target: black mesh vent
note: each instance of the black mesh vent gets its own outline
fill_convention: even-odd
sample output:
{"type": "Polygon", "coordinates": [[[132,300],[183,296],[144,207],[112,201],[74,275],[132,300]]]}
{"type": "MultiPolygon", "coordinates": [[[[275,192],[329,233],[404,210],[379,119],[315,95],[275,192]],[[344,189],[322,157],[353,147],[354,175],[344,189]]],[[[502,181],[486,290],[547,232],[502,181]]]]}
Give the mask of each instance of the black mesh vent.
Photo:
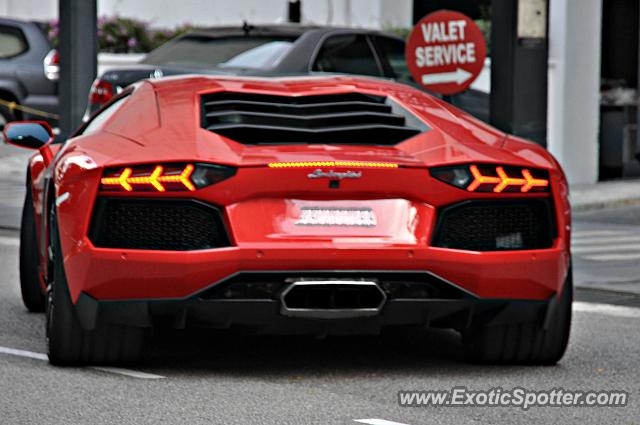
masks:
{"type": "Polygon", "coordinates": [[[202,124],[204,128],[244,144],[346,144],[393,145],[429,129],[410,113],[386,97],[352,93],[330,95],[298,96],[280,96],[227,92],[202,95],[202,124]]]}
{"type": "Polygon", "coordinates": [[[553,242],[553,221],[551,217],[551,208],[546,200],[538,200],[514,201],[471,201],[445,208],[440,213],[433,242],[433,246],[478,251],[491,251],[541,249],[551,247],[553,242]]]}
{"type": "Polygon", "coordinates": [[[219,211],[213,207],[193,200],[170,200],[102,198],[98,200],[94,213],[90,233],[90,237],[95,246],[109,248],[172,250],[186,251],[229,246],[229,241],[219,211]]]}
{"type": "Polygon", "coordinates": [[[200,299],[278,299],[282,291],[294,281],[299,280],[310,280],[327,279],[338,280],[342,279],[374,281],[378,283],[389,299],[459,299],[465,296],[462,291],[430,274],[417,272],[353,271],[291,271],[287,272],[245,272],[237,274],[215,285],[199,294],[200,299]]]}

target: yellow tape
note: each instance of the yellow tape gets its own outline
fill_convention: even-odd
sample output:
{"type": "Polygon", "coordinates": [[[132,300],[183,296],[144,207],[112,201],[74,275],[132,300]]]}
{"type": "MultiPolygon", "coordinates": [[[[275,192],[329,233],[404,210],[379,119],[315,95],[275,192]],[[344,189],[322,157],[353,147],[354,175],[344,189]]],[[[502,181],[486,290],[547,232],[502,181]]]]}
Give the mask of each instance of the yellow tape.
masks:
{"type": "Polygon", "coordinates": [[[7,101],[3,99],[0,99],[0,105],[4,105],[12,111],[17,110],[35,115],[51,118],[59,120],[59,115],[20,105],[13,101],[7,101]]]}

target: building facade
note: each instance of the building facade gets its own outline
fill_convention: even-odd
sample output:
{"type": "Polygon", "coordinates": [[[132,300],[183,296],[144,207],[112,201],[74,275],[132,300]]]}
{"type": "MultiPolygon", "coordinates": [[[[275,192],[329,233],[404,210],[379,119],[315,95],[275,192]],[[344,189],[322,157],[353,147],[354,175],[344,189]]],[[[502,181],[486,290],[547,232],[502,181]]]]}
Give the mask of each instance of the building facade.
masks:
{"type": "MultiPolygon", "coordinates": [[[[638,71],[638,0],[554,0],[548,2],[548,45],[549,49],[548,86],[547,146],[563,165],[571,182],[575,184],[596,182],[600,178],[612,178],[640,174],[640,167],[635,157],[638,144],[636,131],[638,71]],[[610,96],[603,100],[603,89],[611,89],[610,96]]],[[[245,21],[253,23],[279,23],[287,21],[290,0],[98,0],[99,16],[118,16],[140,18],[155,27],[173,27],[185,24],[200,26],[235,25],[245,21]]],[[[475,19],[490,9],[491,0],[301,0],[301,22],[310,24],[365,27],[382,29],[408,28],[425,13],[437,7],[459,10],[475,19]]],[[[57,18],[57,0],[0,0],[0,16],[32,20],[48,20],[57,18]]],[[[548,0],[514,0],[524,7],[526,3],[546,4],[548,0]]]]}
{"type": "MultiPolygon", "coordinates": [[[[198,26],[233,25],[246,21],[254,23],[270,23],[287,22],[289,0],[106,0],[98,0],[98,16],[114,16],[133,17],[149,22],[152,26],[170,28],[185,24],[198,26]]],[[[406,27],[411,25],[413,9],[413,0],[314,0],[301,2],[301,13],[303,22],[312,24],[377,28],[406,27]]],[[[58,14],[57,0],[0,0],[0,16],[31,20],[46,20],[55,19],[58,14]]]]}

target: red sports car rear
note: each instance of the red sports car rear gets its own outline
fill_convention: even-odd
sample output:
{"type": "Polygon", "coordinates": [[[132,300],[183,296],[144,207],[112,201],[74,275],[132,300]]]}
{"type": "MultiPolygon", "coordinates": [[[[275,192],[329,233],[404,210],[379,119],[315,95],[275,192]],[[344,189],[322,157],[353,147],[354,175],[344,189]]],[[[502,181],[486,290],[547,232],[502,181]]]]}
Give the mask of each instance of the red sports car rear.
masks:
{"type": "Polygon", "coordinates": [[[23,285],[46,300],[49,358],[56,364],[111,363],[136,359],[146,329],[159,326],[241,328],[263,333],[324,335],[380,332],[384,328],[399,326],[454,328],[462,333],[465,350],[470,360],[495,363],[554,363],[562,357],[568,340],[571,314],[570,214],[566,181],[558,164],[542,147],[502,133],[417,89],[381,80],[349,77],[311,77],[269,79],[186,77],[141,82],[117,97],[61,147],[47,145],[30,161],[30,191],[24,211],[33,236],[23,235],[23,243],[37,245],[37,276],[23,275],[23,285]]]}

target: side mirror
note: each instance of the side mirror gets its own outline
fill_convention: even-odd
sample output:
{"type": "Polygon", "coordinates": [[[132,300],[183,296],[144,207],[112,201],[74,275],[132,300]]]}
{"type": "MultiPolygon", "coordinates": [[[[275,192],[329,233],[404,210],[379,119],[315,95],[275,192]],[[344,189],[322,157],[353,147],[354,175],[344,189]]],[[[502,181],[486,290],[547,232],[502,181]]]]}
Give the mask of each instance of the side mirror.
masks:
{"type": "Polygon", "coordinates": [[[30,149],[40,149],[50,143],[53,139],[53,131],[47,122],[41,121],[21,121],[16,122],[11,122],[6,125],[3,132],[5,140],[9,143],[18,146],[30,149]]]}

